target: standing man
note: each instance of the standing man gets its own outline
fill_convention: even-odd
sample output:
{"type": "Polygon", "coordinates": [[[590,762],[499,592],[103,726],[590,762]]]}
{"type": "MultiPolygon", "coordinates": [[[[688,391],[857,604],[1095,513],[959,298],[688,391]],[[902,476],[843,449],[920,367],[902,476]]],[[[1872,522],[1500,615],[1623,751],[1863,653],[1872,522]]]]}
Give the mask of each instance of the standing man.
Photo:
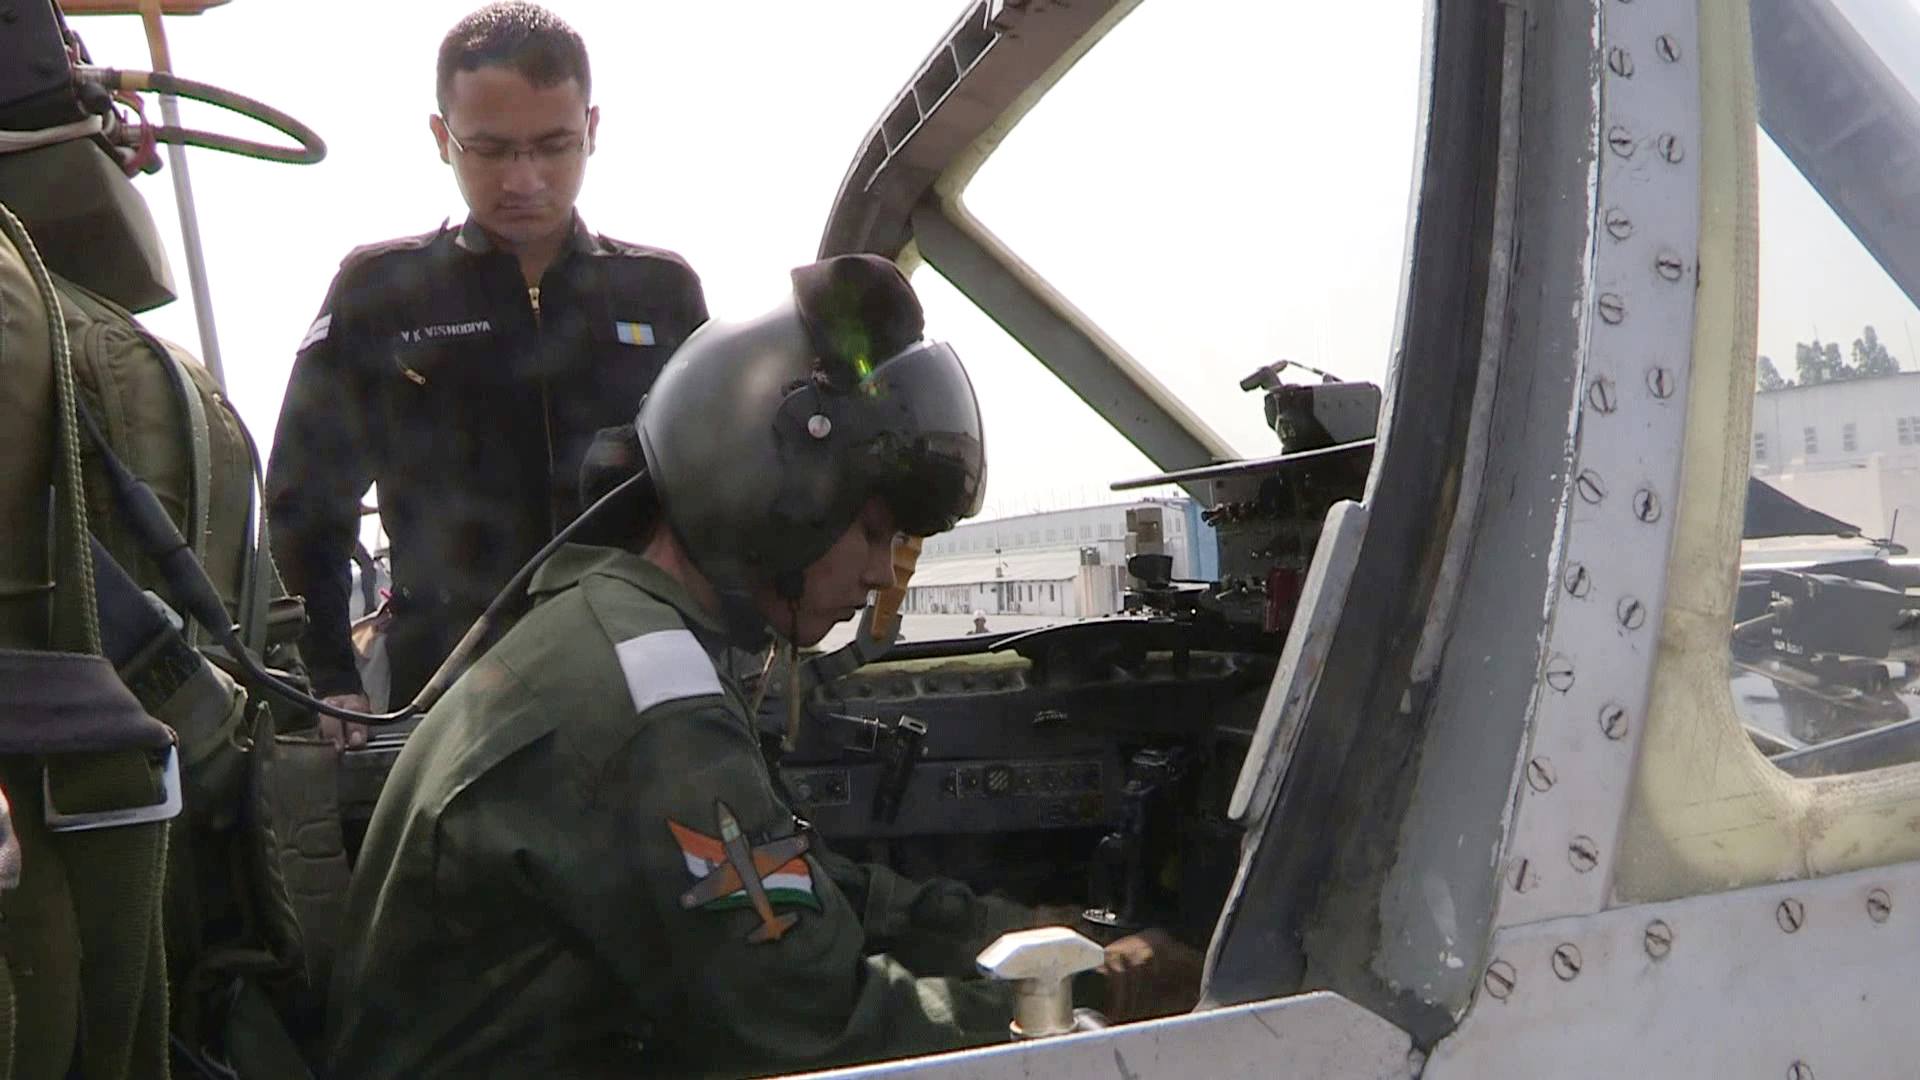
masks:
{"type": "MultiPolygon", "coordinates": [[[[555,15],[533,4],[512,0],[488,5],[463,19],[442,41],[437,64],[438,111],[429,127],[471,212],[462,225],[356,249],[347,256],[295,357],[267,478],[273,551],[291,592],[305,595],[310,622],[303,649],[319,695],[349,708],[367,709],[348,634],[349,558],[358,532],[360,499],[374,483],[391,548],[394,621],[388,640],[392,703],[410,700],[512,573],[579,510],[576,479],[595,430],[627,421],[667,357],[708,315],[698,277],[678,255],[591,233],[573,209],[598,127],[586,51],[580,36],[555,15]]],[[[365,730],[322,722],[334,739],[358,746],[365,730]]]]}

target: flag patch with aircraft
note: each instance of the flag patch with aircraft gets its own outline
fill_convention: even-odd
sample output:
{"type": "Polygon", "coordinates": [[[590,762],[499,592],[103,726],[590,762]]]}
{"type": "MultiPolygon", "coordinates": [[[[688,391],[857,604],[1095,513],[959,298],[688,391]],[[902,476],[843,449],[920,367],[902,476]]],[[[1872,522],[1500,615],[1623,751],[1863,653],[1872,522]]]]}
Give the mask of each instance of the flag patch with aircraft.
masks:
{"type": "Polygon", "coordinates": [[[753,846],[746,839],[732,810],[722,801],[716,800],[715,807],[720,837],[708,836],[669,818],[667,824],[696,883],[679,897],[683,909],[717,911],[752,907],[762,920],[747,940],[755,944],[777,940],[798,921],[795,913],[775,914],[773,904],[807,906],[817,911],[821,908],[804,855],[810,845],[805,832],[753,846]]]}
{"type": "Polygon", "coordinates": [[[655,344],[655,334],[651,324],[643,322],[617,321],[614,324],[616,336],[620,342],[628,345],[651,346],[655,344]]]}

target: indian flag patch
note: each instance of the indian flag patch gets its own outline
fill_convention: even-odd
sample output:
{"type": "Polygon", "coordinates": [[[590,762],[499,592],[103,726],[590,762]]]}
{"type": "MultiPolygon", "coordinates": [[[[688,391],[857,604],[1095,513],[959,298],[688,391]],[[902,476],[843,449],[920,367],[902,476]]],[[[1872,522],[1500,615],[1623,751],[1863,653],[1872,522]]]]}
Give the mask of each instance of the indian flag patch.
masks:
{"type": "Polygon", "coordinates": [[[655,345],[655,336],[653,328],[649,323],[624,321],[615,321],[614,326],[617,339],[625,345],[650,346],[655,345]]]}
{"type": "MultiPolygon", "coordinates": [[[[753,900],[722,840],[701,833],[669,818],[667,824],[697,885],[682,900],[689,906],[712,912],[751,907],[753,900]]],[[[752,870],[770,904],[807,906],[819,912],[822,906],[815,892],[808,864],[799,852],[806,849],[804,838],[798,836],[761,845],[740,845],[744,851],[751,851],[752,870]]]]}

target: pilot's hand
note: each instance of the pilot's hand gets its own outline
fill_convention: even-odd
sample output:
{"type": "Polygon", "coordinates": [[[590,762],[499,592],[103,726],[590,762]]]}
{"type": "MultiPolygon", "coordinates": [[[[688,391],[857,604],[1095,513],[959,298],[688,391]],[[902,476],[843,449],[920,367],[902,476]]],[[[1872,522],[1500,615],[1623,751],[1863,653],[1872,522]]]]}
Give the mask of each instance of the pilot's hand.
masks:
{"type": "MultiPolygon", "coordinates": [[[[319,719],[319,733],[337,749],[363,747],[368,739],[368,726],[359,723],[343,721],[334,717],[323,715],[319,719]]],[[[372,711],[369,699],[363,692],[324,696],[322,700],[325,704],[355,712],[367,713],[372,711]]]]}
{"type": "Polygon", "coordinates": [[[1190,1011],[1199,999],[1205,954],[1174,939],[1162,929],[1149,929],[1106,945],[1106,960],[1100,970],[1108,982],[1104,1013],[1113,1022],[1126,1022],[1190,1011]]]}

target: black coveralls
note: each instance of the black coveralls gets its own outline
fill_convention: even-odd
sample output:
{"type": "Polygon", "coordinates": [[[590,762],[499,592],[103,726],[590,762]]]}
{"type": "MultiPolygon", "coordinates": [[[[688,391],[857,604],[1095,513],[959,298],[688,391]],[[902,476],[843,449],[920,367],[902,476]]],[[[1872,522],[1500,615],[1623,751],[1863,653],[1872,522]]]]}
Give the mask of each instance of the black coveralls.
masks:
{"type": "Polygon", "coordinates": [[[571,244],[534,289],[527,288],[515,257],[501,252],[474,223],[356,249],[342,262],[319,317],[300,346],[284,400],[267,477],[271,548],[288,589],[305,597],[310,624],[302,648],[318,694],[361,690],[348,633],[349,556],[359,528],[359,500],[374,483],[391,550],[395,618],[387,641],[394,705],[410,699],[516,569],[578,512],[578,470],[595,430],[630,421],[665,360],[708,315],[699,279],[677,254],[592,235],[577,218],[571,244]]]}

